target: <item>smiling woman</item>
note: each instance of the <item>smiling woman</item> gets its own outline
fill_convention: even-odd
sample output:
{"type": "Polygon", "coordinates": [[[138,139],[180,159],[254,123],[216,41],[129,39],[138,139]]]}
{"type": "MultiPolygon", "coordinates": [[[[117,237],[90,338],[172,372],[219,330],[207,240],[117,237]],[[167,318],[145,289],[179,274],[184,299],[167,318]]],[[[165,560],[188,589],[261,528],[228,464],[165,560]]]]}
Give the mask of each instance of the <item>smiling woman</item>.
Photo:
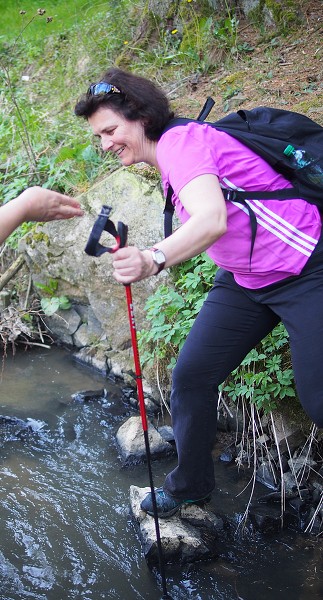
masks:
{"type": "MultiPolygon", "coordinates": [[[[248,201],[257,213],[258,224],[251,260],[250,255],[251,233],[249,215],[244,205],[224,200],[221,188],[247,190],[275,191],[291,187],[291,183],[271,167],[264,159],[233,137],[207,123],[186,120],[169,125],[173,115],[166,94],[151,81],[113,67],[100,80],[91,86],[75,107],[75,114],[87,119],[95,135],[100,137],[103,151],[114,153],[126,167],[142,160],[160,171],[165,195],[170,187],[174,190],[171,200],[182,224],[172,235],[145,250],[130,246],[118,249],[113,255],[114,278],[125,285],[159,273],[163,268],[172,266],[206,251],[219,268],[214,283],[182,348],[172,375],[171,411],[179,464],[165,479],[164,486],[155,492],[159,517],[168,517],[177,512],[182,504],[207,500],[215,485],[212,451],[216,435],[218,387],[241,362],[244,358],[281,320],[288,330],[299,397],[308,414],[319,427],[323,426],[323,373],[321,367],[321,353],[323,318],[323,306],[320,300],[323,288],[321,220],[317,207],[300,198],[282,201],[276,199],[248,201]]],[[[140,507],[149,514],[154,514],[152,494],[147,495],[140,507]]]]}
{"type": "Polygon", "coordinates": [[[135,163],[144,162],[154,166],[154,150],[156,143],[147,139],[144,133],[144,125],[139,121],[129,121],[120,114],[116,113],[108,108],[100,108],[97,112],[92,115],[88,120],[93,132],[95,136],[100,138],[102,149],[106,152],[113,152],[125,167],[135,163]]]}

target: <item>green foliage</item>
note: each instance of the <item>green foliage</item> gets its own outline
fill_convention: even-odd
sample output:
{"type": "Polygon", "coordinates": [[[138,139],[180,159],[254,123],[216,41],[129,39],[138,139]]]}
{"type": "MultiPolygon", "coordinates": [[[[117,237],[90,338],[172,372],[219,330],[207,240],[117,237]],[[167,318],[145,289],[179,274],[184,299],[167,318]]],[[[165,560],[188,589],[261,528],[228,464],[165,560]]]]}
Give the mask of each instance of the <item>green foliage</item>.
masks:
{"type": "Polygon", "coordinates": [[[54,296],[51,298],[41,298],[41,307],[43,311],[46,316],[51,316],[59,310],[66,310],[71,307],[71,303],[66,296],[62,296],[58,297],[54,296]]]}
{"type": "Polygon", "coordinates": [[[123,38],[115,24],[120,18],[120,23],[125,21],[124,17],[128,2],[123,0],[116,6],[112,0],[104,3],[97,1],[91,3],[77,0],[67,6],[63,0],[36,1],[11,3],[0,1],[1,21],[3,26],[7,28],[6,36],[0,36],[0,204],[9,201],[30,185],[41,185],[74,195],[85,190],[99,177],[114,170],[119,164],[117,160],[101,152],[92,141],[90,130],[81,119],[74,117],[73,106],[87,86],[91,72],[99,73],[113,62],[113,55],[120,50],[123,38]],[[112,10],[115,21],[108,16],[112,10]],[[39,13],[46,9],[45,15],[39,13]]]}
{"type": "Polygon", "coordinates": [[[223,18],[219,18],[215,20],[212,31],[213,35],[217,42],[219,47],[223,49],[232,55],[236,55],[238,54],[251,52],[255,49],[251,45],[246,42],[240,43],[239,40],[239,34],[238,30],[239,24],[239,20],[236,15],[227,5],[227,13],[223,18]]]}
{"type": "Polygon", "coordinates": [[[222,386],[222,390],[234,401],[243,398],[254,403],[257,407],[269,412],[277,407],[279,401],[288,398],[292,398],[296,396],[294,384],[293,372],[291,368],[288,339],[288,335],[283,324],[279,324],[261,343],[258,347],[252,350],[245,358],[237,369],[232,373],[230,377],[222,386]]]}
{"type": "Polygon", "coordinates": [[[146,303],[146,317],[150,324],[150,330],[139,332],[138,338],[143,363],[151,364],[156,360],[161,361],[166,368],[171,368],[176,363],[176,357],[186,338],[199,311],[208,291],[212,285],[216,269],[215,265],[207,255],[203,254],[184,263],[172,270],[174,285],[161,285],[146,303]]]}
{"type": "Polygon", "coordinates": [[[40,302],[42,310],[46,316],[51,316],[59,310],[68,310],[71,306],[69,299],[65,296],[56,296],[55,293],[58,287],[58,282],[53,279],[49,279],[47,284],[36,283],[35,286],[49,297],[43,297],[40,302]]]}
{"type": "Polygon", "coordinates": [[[13,250],[17,250],[20,239],[30,232],[32,232],[35,226],[35,223],[29,222],[25,222],[19,227],[8,237],[6,241],[6,245],[13,250]]]}
{"type": "MultiPolygon", "coordinates": [[[[152,366],[158,362],[161,367],[161,371],[173,368],[176,363],[176,358],[186,338],[212,284],[216,270],[214,263],[204,254],[190,260],[173,270],[173,285],[167,286],[161,285],[147,301],[145,308],[146,317],[150,324],[150,328],[139,333],[139,346],[142,363],[152,366]]],[[[284,326],[280,324],[254,349],[245,358],[241,364],[221,387],[222,391],[234,401],[244,398],[266,412],[276,408],[280,400],[296,396],[289,352],[288,335],[284,326]]]]}
{"type": "MultiPolygon", "coordinates": [[[[225,0],[225,11],[214,12],[208,2],[182,1],[174,4],[170,20],[155,22],[146,33],[144,19],[139,33],[138,24],[147,11],[148,2],[85,0],[35,0],[11,2],[0,0],[1,24],[6,34],[0,37],[0,204],[11,200],[28,186],[36,184],[74,194],[84,191],[98,178],[116,168],[119,164],[96,148],[89,131],[82,120],[74,118],[73,109],[75,102],[91,81],[112,64],[127,65],[132,70],[153,78],[160,83],[172,81],[181,85],[186,78],[198,73],[205,73],[216,67],[216,60],[223,62],[224,57],[235,60],[252,51],[253,47],[239,39],[239,20],[231,5],[225,0]],[[46,13],[40,15],[39,7],[46,13]]],[[[173,285],[161,286],[148,301],[146,308],[150,329],[140,333],[139,341],[144,362],[160,361],[165,368],[173,365],[213,280],[216,266],[203,254],[173,270],[173,285]]],[[[224,392],[233,398],[244,397],[267,409],[275,405],[278,399],[295,395],[285,330],[279,326],[257,349],[253,350],[223,386],[224,392]]],[[[48,296],[42,299],[43,312],[50,315],[60,308],[69,308],[69,299],[57,295],[57,282],[51,281],[40,290],[48,296]]],[[[222,95],[225,103],[240,91],[242,82],[233,80],[222,95]]],[[[16,248],[21,234],[27,233],[34,224],[24,224],[6,242],[16,248]]],[[[278,4],[279,20],[288,23],[290,11],[278,4]]],[[[310,94],[316,89],[311,82],[302,92],[310,94]]],[[[277,3],[267,0],[260,6],[274,7],[277,3]]],[[[276,36],[271,42],[272,48],[279,43],[276,36]]]]}

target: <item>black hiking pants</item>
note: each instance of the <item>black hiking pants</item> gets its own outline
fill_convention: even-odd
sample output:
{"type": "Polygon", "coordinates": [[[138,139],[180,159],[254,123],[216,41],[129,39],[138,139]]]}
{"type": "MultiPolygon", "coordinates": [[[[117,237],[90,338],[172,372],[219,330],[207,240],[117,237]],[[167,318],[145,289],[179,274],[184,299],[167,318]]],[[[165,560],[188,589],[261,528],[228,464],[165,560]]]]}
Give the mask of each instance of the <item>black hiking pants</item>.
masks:
{"type": "Polygon", "coordinates": [[[174,370],[171,403],[172,420],[178,456],[178,465],[166,478],[164,489],[177,498],[195,500],[209,494],[215,486],[214,467],[211,453],[215,442],[217,415],[218,387],[241,362],[248,352],[258,344],[279,322],[283,322],[289,334],[293,368],[298,396],[306,412],[318,427],[323,427],[323,358],[321,349],[323,344],[323,263],[322,242],[318,243],[317,249],[299,276],[289,278],[282,283],[255,290],[249,290],[238,285],[230,272],[219,269],[214,284],[193,326],[179,355],[177,364],[174,370]]]}

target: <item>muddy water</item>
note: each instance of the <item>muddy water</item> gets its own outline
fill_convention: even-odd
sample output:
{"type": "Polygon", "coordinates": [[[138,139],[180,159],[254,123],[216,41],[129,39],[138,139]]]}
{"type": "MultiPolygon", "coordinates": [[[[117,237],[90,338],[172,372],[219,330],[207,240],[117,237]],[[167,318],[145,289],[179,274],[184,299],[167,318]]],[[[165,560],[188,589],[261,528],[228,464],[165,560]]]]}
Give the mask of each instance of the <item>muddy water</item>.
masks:
{"type": "MultiPolygon", "coordinates": [[[[0,600],[70,600],[75,599],[158,600],[162,594],[158,576],[147,568],[134,527],[129,517],[129,485],[148,486],[146,465],[123,469],[115,442],[115,433],[130,411],[122,401],[120,388],[99,375],[78,366],[66,351],[53,349],[18,354],[6,360],[0,386],[0,414],[30,420],[28,432],[10,424],[0,426],[0,600]],[[77,390],[107,388],[106,398],[83,404],[70,398],[77,390]]],[[[241,493],[247,482],[234,468],[216,463],[218,488],[211,501],[218,514],[228,514],[230,524],[219,541],[219,557],[215,561],[182,567],[166,566],[168,590],[173,599],[212,600],[323,600],[322,559],[322,539],[290,531],[265,537],[237,532],[237,524],[248,500],[248,492],[241,493]]],[[[153,464],[155,484],[161,484],[165,474],[173,465],[173,459],[153,464]]]]}

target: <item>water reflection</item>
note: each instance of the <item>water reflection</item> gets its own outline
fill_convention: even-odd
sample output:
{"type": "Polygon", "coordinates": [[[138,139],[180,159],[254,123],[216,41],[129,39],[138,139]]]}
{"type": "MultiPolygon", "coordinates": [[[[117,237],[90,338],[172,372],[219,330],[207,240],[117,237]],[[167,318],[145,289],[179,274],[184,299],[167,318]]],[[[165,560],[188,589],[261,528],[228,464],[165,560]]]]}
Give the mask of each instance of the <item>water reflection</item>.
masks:
{"type": "MultiPolygon", "coordinates": [[[[119,387],[74,363],[68,353],[58,349],[16,355],[6,361],[0,389],[0,414],[33,420],[33,426],[21,433],[10,430],[10,425],[0,428],[0,518],[1,538],[0,561],[0,599],[4,600],[127,599],[158,600],[162,595],[157,576],[149,571],[142,556],[139,541],[128,514],[129,485],[147,486],[148,478],[145,465],[124,469],[119,459],[114,435],[129,413],[129,408],[123,403],[119,387]],[[71,400],[71,395],[82,389],[98,389],[107,388],[106,397],[92,402],[82,403],[71,400]]],[[[244,509],[247,497],[236,499],[236,492],[244,486],[235,469],[217,464],[219,487],[212,501],[217,511],[231,514],[232,525],[219,542],[219,559],[205,564],[166,567],[169,591],[174,599],[211,600],[277,600],[318,600],[322,598],[321,561],[321,544],[313,538],[286,533],[270,538],[241,538],[235,536],[235,519],[244,509]]],[[[172,464],[172,459],[153,464],[155,483],[159,485],[172,464]]]]}

